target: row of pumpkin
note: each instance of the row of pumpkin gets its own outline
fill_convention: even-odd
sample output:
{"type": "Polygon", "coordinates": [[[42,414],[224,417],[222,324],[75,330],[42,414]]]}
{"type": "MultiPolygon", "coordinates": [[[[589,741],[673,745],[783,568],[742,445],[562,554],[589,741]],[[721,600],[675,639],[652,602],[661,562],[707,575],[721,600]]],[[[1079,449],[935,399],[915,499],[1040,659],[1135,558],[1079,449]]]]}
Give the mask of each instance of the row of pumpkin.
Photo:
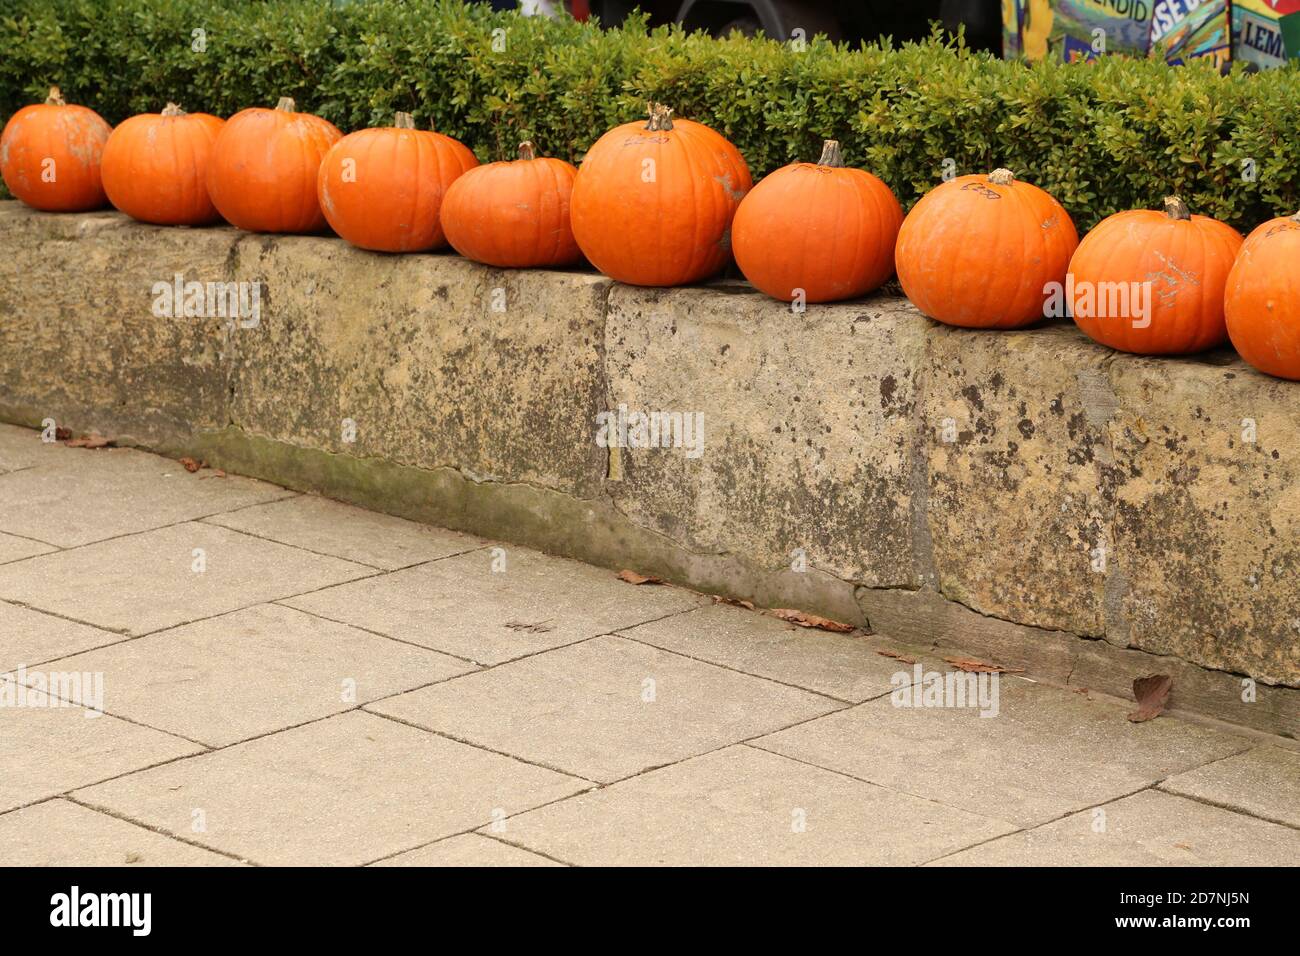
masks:
{"type": "Polygon", "coordinates": [[[602,135],[577,169],[560,159],[535,157],[531,143],[521,144],[519,160],[480,165],[468,147],[441,133],[416,130],[410,114],[397,113],[394,126],[344,134],[283,98],[275,109],[247,108],[227,121],[169,106],[161,113],[133,116],[113,130],[94,110],[66,104],[55,87],[46,102],[17,111],[0,136],[0,172],[13,195],[39,210],[84,211],[109,203],[138,220],[165,225],[200,225],[224,219],[239,228],[271,233],[314,233],[329,227],[359,248],[400,254],[451,247],[467,258],[498,267],[555,267],[586,260],[612,279],[643,286],[674,286],[706,279],[734,260],[753,286],[780,300],[812,304],[862,296],[897,275],[904,292],[923,313],[953,326],[999,329],[1024,327],[1053,314],[1071,314],[1085,334],[1113,348],[1141,354],[1189,354],[1231,341],[1247,362],[1272,375],[1300,380],[1300,214],[1267,222],[1245,239],[1229,225],[1192,213],[1178,198],[1166,199],[1164,211],[1138,210],[1111,215],[1080,241],[1070,215],[1051,195],[1005,171],[953,178],[927,193],[906,216],[888,185],[866,171],[845,166],[837,143],[828,140],[819,162],[786,165],[753,186],[745,160],[721,134],[652,103],[648,121],[624,124],[602,135]]]}

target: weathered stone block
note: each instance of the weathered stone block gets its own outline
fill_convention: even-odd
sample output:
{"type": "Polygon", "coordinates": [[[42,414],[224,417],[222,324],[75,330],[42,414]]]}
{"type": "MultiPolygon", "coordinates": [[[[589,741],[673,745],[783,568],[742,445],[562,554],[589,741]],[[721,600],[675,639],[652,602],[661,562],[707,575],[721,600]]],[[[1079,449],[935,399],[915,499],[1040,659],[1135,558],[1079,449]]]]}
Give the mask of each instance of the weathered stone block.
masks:
{"type": "Polygon", "coordinates": [[[1104,630],[1105,573],[1098,549],[1109,549],[1097,462],[1104,455],[1109,402],[1102,384],[1111,354],[1085,340],[1073,327],[1055,326],[1012,332],[976,332],[931,325],[924,377],[923,423],[928,470],[927,526],[938,587],[943,594],[982,613],[1028,625],[1099,636],[1104,630]]]}
{"type": "Polygon", "coordinates": [[[392,256],[354,249],[336,238],[248,237],[239,243],[236,271],[240,279],[263,282],[263,312],[259,328],[239,330],[233,379],[232,422],[250,432],[279,441],[359,457],[379,457],[423,468],[453,467],[475,481],[533,483],[585,497],[597,495],[606,463],[594,442],[591,423],[602,400],[603,301],[610,281],[596,275],[575,273],[503,272],[447,255],[392,256]]]}
{"type": "Polygon", "coordinates": [[[1300,685],[1300,431],[1297,427],[1300,394],[1294,384],[1261,375],[1224,351],[1200,360],[1157,361],[1129,357],[1112,365],[1110,375],[1118,403],[1110,429],[1115,461],[1105,472],[1108,497],[1113,498],[1115,561],[1123,570],[1124,588],[1117,594],[1108,636],[1116,643],[1180,657],[1211,668],[1244,673],[1270,683],[1300,685]]]}
{"type": "Polygon", "coordinates": [[[911,541],[913,413],[918,394],[914,373],[924,346],[926,320],[895,299],[876,298],[857,304],[810,307],[804,315],[744,287],[656,290],[616,286],[610,297],[606,333],[609,408],[704,415],[703,453],[692,459],[683,448],[620,449],[618,456],[623,481],[610,484],[617,506],[634,521],[699,552],[738,554],[753,566],[773,571],[790,568],[801,548],[809,566],[847,580],[879,586],[909,586],[918,578],[911,541]]]}
{"type": "Polygon", "coordinates": [[[96,430],[124,441],[162,449],[181,448],[195,432],[224,423],[226,380],[223,356],[228,343],[224,320],[186,317],[181,310],[169,315],[154,314],[154,283],[172,284],[178,273],[187,281],[219,281],[229,278],[229,256],[237,233],[228,229],[160,229],[136,224],[121,214],[109,212],[72,216],[34,212],[9,201],[0,205],[0,231],[4,236],[4,254],[0,256],[0,402],[11,418],[33,426],[48,416],[78,431],[96,430]]]}

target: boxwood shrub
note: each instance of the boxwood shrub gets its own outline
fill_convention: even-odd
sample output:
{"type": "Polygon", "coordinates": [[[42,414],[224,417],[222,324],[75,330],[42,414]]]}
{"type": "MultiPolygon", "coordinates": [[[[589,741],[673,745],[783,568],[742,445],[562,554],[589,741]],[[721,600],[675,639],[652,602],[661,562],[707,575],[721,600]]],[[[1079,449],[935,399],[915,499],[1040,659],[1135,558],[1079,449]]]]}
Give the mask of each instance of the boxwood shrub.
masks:
{"type": "Polygon", "coordinates": [[[1115,210],[1156,205],[1165,194],[1179,193],[1198,211],[1247,227],[1300,205],[1300,69],[1221,75],[1204,66],[1169,68],[1158,62],[1115,57],[1087,65],[1007,63],[940,37],[894,49],[887,43],[855,49],[817,39],[800,49],[774,40],[690,35],[675,28],[648,29],[640,18],[610,32],[568,20],[531,19],[446,0],[8,0],[0,14],[0,120],[58,83],[71,101],[93,106],[111,122],[176,101],[189,109],[227,116],[248,105],[271,105],[283,94],[348,130],[390,122],[394,109],[414,112],[419,123],[461,138],[484,160],[510,157],[518,140],[530,137],[544,152],[576,161],[603,130],[644,114],[647,100],[663,100],[684,116],[710,124],[736,142],[757,176],[795,159],[814,159],[823,138],[839,138],[850,161],[878,173],[908,205],[945,175],[1007,167],[1056,194],[1084,229],[1115,210]]]}

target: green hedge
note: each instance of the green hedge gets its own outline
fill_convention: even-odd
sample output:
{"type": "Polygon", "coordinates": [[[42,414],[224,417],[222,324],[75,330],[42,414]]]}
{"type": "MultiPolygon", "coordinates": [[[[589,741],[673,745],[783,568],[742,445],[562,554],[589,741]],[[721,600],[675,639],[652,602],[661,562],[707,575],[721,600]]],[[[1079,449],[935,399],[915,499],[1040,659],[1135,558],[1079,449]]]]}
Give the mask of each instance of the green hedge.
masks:
{"type": "Polygon", "coordinates": [[[1006,166],[1055,193],[1084,228],[1116,210],[1156,205],[1162,196],[1177,191],[1198,210],[1245,227],[1300,206],[1300,69],[1221,76],[1201,66],[1170,69],[1157,62],[1110,58],[1092,65],[1006,63],[937,39],[895,50],[876,46],[855,50],[817,40],[800,52],[774,41],[688,35],[668,27],[649,31],[641,20],[613,32],[567,20],[529,19],[445,0],[6,0],[0,16],[0,118],[41,96],[51,82],[113,122],[175,99],[187,108],[225,115],[288,95],[347,130],[388,122],[398,108],[468,143],[483,160],[510,156],[518,139],[532,138],[545,152],[577,161],[602,130],[642,115],[646,100],[657,99],[720,130],[738,145],[757,176],[797,158],[814,159],[823,138],[839,138],[850,160],[883,176],[907,205],[942,178],[947,159],[962,173],[1006,166]],[[205,31],[206,49],[192,50],[195,29],[205,31]]]}

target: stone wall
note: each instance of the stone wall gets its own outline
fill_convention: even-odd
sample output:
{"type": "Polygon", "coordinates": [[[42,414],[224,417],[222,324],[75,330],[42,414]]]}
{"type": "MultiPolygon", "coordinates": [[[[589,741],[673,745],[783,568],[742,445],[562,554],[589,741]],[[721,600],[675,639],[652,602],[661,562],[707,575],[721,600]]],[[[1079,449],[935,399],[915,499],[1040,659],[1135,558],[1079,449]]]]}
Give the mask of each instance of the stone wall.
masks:
{"type": "Polygon", "coordinates": [[[358,251],[331,237],[267,237],[223,229],[163,229],[133,223],[113,213],[53,217],[5,201],[0,217],[0,419],[33,426],[45,419],[171,455],[199,455],[215,465],[391,512],[773,606],[799,606],[920,644],[995,654],[1045,679],[1121,694],[1141,673],[1176,672],[1175,704],[1265,729],[1300,733],[1300,386],[1261,377],[1225,351],[1194,359],[1150,361],[1094,346],[1067,323],[1002,334],[941,328],[893,296],[810,309],[802,316],[734,281],[673,291],[629,288],[588,272],[495,271],[449,255],[386,256],[358,251]],[[259,325],[154,315],[152,286],[179,273],[187,280],[260,282],[259,325]],[[603,448],[595,441],[597,413],[619,408],[704,414],[704,450],[603,448]],[[1247,676],[1257,699],[1242,700],[1247,676]]]}

